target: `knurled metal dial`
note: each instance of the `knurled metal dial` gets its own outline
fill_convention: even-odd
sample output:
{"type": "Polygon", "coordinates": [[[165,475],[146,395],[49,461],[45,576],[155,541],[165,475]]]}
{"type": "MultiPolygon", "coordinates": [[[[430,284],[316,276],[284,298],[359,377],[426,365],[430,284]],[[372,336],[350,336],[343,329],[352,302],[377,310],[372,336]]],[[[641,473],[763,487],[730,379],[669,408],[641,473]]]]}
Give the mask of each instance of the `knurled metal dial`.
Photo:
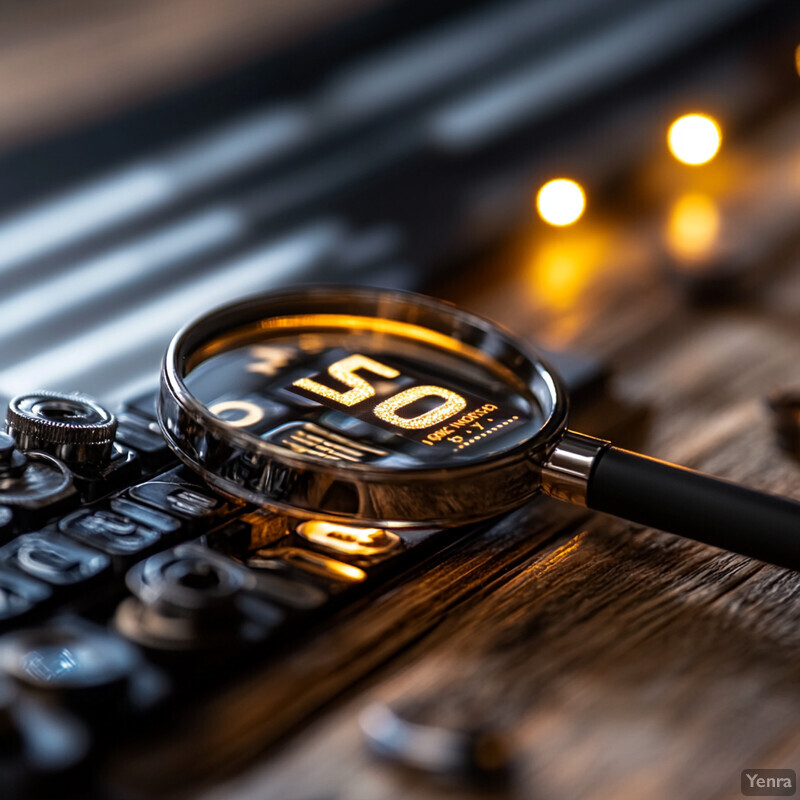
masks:
{"type": "Polygon", "coordinates": [[[22,451],[41,450],[50,453],[71,466],[99,466],[108,461],[112,450],[117,424],[116,417],[90,398],[80,395],[41,391],[15,397],[9,404],[6,419],[7,429],[22,451]]]}

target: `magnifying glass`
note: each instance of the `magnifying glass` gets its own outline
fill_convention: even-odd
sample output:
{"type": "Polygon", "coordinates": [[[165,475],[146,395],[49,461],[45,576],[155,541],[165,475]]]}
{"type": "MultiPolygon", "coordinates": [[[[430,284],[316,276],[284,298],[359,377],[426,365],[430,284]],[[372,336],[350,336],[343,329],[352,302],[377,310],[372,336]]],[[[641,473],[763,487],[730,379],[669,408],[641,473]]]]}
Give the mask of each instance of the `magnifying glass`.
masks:
{"type": "Polygon", "coordinates": [[[298,517],[342,524],[388,527],[454,527],[510,511],[542,491],[550,496],[791,568],[800,568],[800,504],[624,450],[568,429],[568,400],[560,379],[544,360],[496,324],[444,302],[414,294],[373,289],[305,288],[261,296],[221,308],[184,327],[171,342],[163,365],[158,412],[164,435],[180,459],[221,492],[298,517]]]}

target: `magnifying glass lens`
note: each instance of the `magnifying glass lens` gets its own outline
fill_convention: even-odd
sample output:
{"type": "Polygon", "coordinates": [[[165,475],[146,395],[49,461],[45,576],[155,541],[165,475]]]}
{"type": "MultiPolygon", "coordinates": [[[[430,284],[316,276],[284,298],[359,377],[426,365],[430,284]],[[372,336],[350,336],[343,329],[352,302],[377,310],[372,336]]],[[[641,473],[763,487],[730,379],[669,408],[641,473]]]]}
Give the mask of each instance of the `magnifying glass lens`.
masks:
{"type": "Polygon", "coordinates": [[[299,515],[341,522],[383,523],[414,526],[463,524],[511,509],[540,490],[539,466],[566,429],[566,401],[558,380],[540,360],[523,351],[516,339],[490,322],[445,303],[417,295],[382,290],[309,288],[263,296],[219,309],[187,326],[175,337],[165,358],[159,404],[160,422],[168,442],[184,461],[220,490],[253,502],[299,515]]]}
{"type": "Polygon", "coordinates": [[[377,468],[406,469],[446,467],[475,462],[517,446],[539,430],[546,415],[536,398],[502,365],[455,338],[418,325],[382,318],[335,314],[302,315],[266,320],[257,332],[242,330],[210,343],[205,352],[223,351],[203,359],[186,375],[186,387],[216,418],[245,434],[300,456],[343,464],[369,464],[377,468]],[[239,337],[244,342],[227,349],[239,337]]]}

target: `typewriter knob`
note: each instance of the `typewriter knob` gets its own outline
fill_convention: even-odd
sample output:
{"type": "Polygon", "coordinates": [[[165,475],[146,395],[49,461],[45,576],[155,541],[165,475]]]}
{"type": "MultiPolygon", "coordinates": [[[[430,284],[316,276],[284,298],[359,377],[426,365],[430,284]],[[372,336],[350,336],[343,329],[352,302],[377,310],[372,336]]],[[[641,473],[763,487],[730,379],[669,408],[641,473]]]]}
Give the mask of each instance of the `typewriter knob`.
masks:
{"type": "Polygon", "coordinates": [[[17,396],[9,403],[6,420],[7,430],[22,451],[42,450],[58,458],[71,467],[100,467],[106,464],[111,456],[117,424],[116,418],[96,402],[85,396],[50,392],[39,392],[17,396]]]}

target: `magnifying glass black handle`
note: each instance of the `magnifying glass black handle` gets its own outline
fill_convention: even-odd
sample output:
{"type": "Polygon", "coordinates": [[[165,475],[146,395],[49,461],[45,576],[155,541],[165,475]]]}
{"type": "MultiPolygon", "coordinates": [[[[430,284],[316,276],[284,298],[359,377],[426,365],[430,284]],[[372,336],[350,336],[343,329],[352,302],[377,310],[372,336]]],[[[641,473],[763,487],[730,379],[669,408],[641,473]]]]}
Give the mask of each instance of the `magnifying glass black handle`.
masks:
{"type": "Polygon", "coordinates": [[[587,474],[583,501],[587,507],[651,527],[677,534],[785,567],[800,569],[800,503],[739,485],[689,469],[613,447],[604,442],[570,432],[566,435],[587,445],[590,440],[596,443],[587,474]]]}

